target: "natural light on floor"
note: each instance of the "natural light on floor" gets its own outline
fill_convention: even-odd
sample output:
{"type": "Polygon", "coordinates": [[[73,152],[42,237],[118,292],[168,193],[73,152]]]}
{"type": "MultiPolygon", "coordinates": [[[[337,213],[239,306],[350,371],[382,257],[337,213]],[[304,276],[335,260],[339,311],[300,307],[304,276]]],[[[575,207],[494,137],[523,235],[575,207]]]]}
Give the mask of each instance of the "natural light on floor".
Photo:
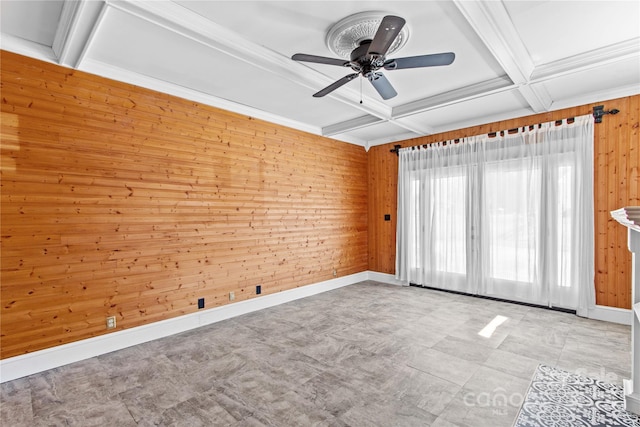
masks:
{"type": "Polygon", "coordinates": [[[483,337],[490,338],[497,328],[509,318],[499,315],[497,315],[494,319],[485,326],[478,334],[483,337]]]}

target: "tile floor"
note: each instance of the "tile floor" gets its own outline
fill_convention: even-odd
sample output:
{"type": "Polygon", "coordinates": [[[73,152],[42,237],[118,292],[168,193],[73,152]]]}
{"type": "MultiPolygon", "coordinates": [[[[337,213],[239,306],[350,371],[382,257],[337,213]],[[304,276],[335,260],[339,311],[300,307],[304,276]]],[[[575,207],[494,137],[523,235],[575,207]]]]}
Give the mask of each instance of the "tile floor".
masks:
{"type": "Polygon", "coordinates": [[[512,426],[537,364],[542,363],[619,384],[630,375],[630,327],[579,318],[574,315],[423,289],[364,282],[194,330],[2,384],[0,388],[0,411],[2,426],[149,426],[153,425],[198,426],[512,426]],[[509,318],[487,338],[477,334],[498,315],[509,318]]]}

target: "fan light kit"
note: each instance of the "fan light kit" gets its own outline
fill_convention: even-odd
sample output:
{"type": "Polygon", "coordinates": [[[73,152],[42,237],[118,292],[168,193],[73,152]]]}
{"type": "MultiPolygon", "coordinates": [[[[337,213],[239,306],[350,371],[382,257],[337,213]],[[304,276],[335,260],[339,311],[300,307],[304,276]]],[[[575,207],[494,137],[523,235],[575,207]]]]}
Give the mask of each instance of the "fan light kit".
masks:
{"type": "Polygon", "coordinates": [[[346,67],[350,68],[355,72],[342,78],[316,93],[312,96],[319,97],[327,95],[360,75],[368,79],[379,94],[385,100],[395,97],[397,93],[391,84],[378,69],[392,70],[449,65],[455,60],[455,54],[451,52],[391,59],[387,59],[386,55],[394,52],[401,48],[408,39],[408,32],[405,28],[405,19],[392,15],[387,15],[380,19],[381,12],[366,12],[348,17],[335,24],[328,32],[326,41],[330,50],[344,59],[325,57],[299,53],[292,56],[292,60],[346,67]]]}

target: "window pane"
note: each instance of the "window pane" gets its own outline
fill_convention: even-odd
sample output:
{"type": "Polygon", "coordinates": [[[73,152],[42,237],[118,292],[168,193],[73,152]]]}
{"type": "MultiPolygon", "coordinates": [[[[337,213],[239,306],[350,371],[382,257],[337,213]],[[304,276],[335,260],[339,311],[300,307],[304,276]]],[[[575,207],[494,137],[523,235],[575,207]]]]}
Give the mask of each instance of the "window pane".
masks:
{"type": "Polygon", "coordinates": [[[572,277],[571,277],[573,254],[571,250],[572,244],[572,229],[571,224],[575,214],[573,210],[572,190],[574,187],[574,181],[573,169],[569,164],[558,168],[558,177],[557,190],[558,198],[556,218],[558,223],[557,228],[558,231],[556,236],[557,242],[557,286],[568,288],[572,286],[572,277]]]}
{"type": "Polygon", "coordinates": [[[429,180],[426,188],[422,186],[418,178],[412,180],[410,184],[411,203],[411,211],[415,213],[410,219],[411,237],[415,239],[412,246],[412,250],[409,254],[409,261],[412,268],[420,270],[424,268],[433,273],[451,273],[466,274],[467,254],[467,240],[465,206],[467,194],[466,185],[466,177],[460,168],[442,168],[437,170],[438,177],[433,177],[429,180]],[[421,230],[417,228],[426,226],[418,218],[426,218],[428,230],[421,230]]]}
{"type": "Polygon", "coordinates": [[[540,194],[540,170],[519,160],[486,164],[483,190],[486,216],[485,223],[485,247],[488,252],[488,277],[510,281],[533,283],[535,279],[537,260],[537,236],[539,236],[540,194]]]}
{"type": "Polygon", "coordinates": [[[441,272],[466,274],[466,254],[467,224],[465,202],[467,194],[466,176],[462,174],[459,168],[450,168],[440,178],[432,180],[431,194],[433,195],[433,231],[434,235],[432,253],[434,261],[434,269],[441,272]]]}

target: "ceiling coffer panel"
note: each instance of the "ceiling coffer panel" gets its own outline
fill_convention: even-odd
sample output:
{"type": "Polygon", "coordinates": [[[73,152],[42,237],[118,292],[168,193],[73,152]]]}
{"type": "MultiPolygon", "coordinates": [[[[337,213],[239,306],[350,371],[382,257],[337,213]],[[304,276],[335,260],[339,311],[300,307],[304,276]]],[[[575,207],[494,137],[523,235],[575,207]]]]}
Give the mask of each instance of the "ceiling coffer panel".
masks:
{"type": "Polygon", "coordinates": [[[529,115],[533,113],[517,90],[512,89],[473,99],[426,111],[411,117],[416,121],[420,121],[432,127],[434,133],[444,132],[448,129],[459,129],[509,118],[514,112],[520,116],[529,115]]]}
{"type": "Polygon", "coordinates": [[[45,1],[2,1],[0,4],[0,28],[3,34],[8,34],[36,43],[49,47],[53,46],[54,39],[63,7],[64,1],[52,0],[45,1]],[[25,25],[24,18],[29,17],[30,25],[25,25]]]}
{"type": "Polygon", "coordinates": [[[312,90],[299,85],[292,85],[285,77],[272,73],[166,28],[120,10],[110,9],[104,15],[99,31],[95,36],[87,57],[126,70],[172,84],[245,105],[294,120],[320,127],[328,123],[332,123],[346,116],[355,117],[358,113],[342,103],[332,100],[326,100],[332,107],[314,112],[314,101],[309,95],[312,90]]]}
{"type": "MultiPolygon", "coordinates": [[[[625,60],[608,63],[595,67],[587,68],[581,71],[564,74],[543,81],[534,85],[543,87],[558,104],[566,104],[566,100],[582,98],[590,94],[607,93],[613,93],[617,88],[634,87],[638,87],[638,80],[640,76],[640,55],[625,60]],[[589,86],[589,91],[585,93],[584,87],[589,86]]],[[[586,103],[596,101],[598,99],[595,99],[584,102],[586,103]]]]}
{"type": "Polygon", "coordinates": [[[563,1],[509,1],[503,2],[512,22],[535,64],[543,64],[613,45],[619,42],[640,37],[640,1],[612,1],[603,2],[563,1]],[[546,30],[541,29],[542,22],[546,30]]]}

